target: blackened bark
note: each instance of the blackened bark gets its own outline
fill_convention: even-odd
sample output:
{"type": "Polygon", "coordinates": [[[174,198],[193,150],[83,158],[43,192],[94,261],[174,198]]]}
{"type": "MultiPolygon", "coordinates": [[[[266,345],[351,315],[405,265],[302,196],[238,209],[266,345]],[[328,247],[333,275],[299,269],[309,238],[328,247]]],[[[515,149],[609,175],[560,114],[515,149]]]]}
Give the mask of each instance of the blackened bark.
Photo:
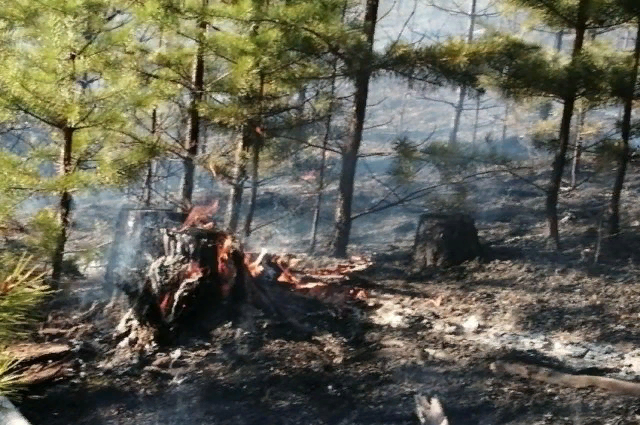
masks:
{"type": "Polygon", "coordinates": [[[610,210],[609,231],[610,235],[617,235],[620,231],[619,205],[629,157],[630,149],[629,144],[631,129],[631,120],[635,86],[638,76],[638,72],[640,65],[640,23],[639,21],[634,52],[634,62],[632,74],[627,91],[627,96],[625,100],[622,124],[622,148],[619,155],[617,172],[610,203],[610,210]]]}
{"type": "Polygon", "coordinates": [[[379,4],[379,0],[367,0],[364,22],[364,30],[368,45],[367,53],[360,63],[360,68],[355,78],[354,113],[350,126],[349,139],[342,151],[342,166],[339,184],[339,195],[337,203],[335,223],[335,234],[333,242],[333,255],[337,257],[346,257],[352,221],[351,216],[355,174],[359,149],[362,139],[369,87],[369,82],[372,71],[370,62],[373,46],[379,4]]]}
{"type": "MultiPolygon", "coordinates": [[[[185,141],[185,146],[186,153],[183,159],[184,170],[184,174],[181,191],[181,202],[184,209],[188,209],[191,206],[194,187],[195,163],[195,159],[198,153],[198,149],[200,125],[199,106],[202,101],[204,93],[204,67],[203,40],[199,40],[194,65],[191,92],[191,99],[189,109],[189,127],[188,136],[185,141]]],[[[201,37],[205,32],[208,24],[204,21],[202,21],[198,24],[201,37]]],[[[203,0],[203,6],[206,6],[207,0],[203,0]]]]}
{"type": "MultiPolygon", "coordinates": [[[[70,226],[72,195],[68,190],[62,190],[59,203],[59,224],[60,228],[56,242],[55,249],[52,256],[52,274],[51,279],[52,283],[52,287],[57,288],[60,286],[65,248],[68,237],[68,233],[70,226]]],[[[63,144],[61,150],[61,155],[58,173],[61,176],[65,176],[71,173],[72,167],[72,153],[74,129],[69,127],[62,128],[63,136],[63,144]]]]}
{"type": "MultiPolygon", "coordinates": [[[[558,225],[557,206],[560,188],[564,169],[566,161],[566,155],[569,143],[572,116],[576,99],[576,88],[573,81],[568,81],[572,86],[569,88],[567,97],[564,101],[559,137],[559,146],[554,159],[552,171],[546,199],[546,212],[549,234],[549,238],[555,245],[556,249],[560,249],[560,242],[558,225]]],[[[578,16],[578,21],[572,54],[572,62],[581,54],[586,29],[587,11],[590,0],[581,0],[579,5],[578,16]]]]}

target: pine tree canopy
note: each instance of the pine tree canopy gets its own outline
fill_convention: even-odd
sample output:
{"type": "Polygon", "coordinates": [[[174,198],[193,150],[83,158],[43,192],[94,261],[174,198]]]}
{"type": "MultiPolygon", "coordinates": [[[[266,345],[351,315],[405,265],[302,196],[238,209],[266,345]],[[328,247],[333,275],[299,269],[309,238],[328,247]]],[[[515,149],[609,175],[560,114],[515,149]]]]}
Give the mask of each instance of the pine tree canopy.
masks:
{"type": "MultiPolygon", "coordinates": [[[[505,4],[515,7],[522,7],[530,9],[536,17],[543,21],[552,28],[561,29],[573,29],[584,24],[584,29],[605,29],[614,27],[629,21],[629,16],[622,12],[620,6],[620,0],[505,0],[505,4]]],[[[622,0],[625,1],[634,1],[632,0],[622,0]]]]}

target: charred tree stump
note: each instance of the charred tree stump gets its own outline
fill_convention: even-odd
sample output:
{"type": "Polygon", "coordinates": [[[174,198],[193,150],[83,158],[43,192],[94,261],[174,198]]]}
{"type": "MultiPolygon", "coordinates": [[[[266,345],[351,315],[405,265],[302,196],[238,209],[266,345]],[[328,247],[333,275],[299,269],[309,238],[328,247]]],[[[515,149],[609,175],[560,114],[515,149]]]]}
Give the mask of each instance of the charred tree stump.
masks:
{"type": "Polygon", "coordinates": [[[433,267],[445,267],[458,265],[464,262],[481,256],[482,250],[473,218],[465,214],[424,214],[420,218],[416,233],[413,251],[413,268],[418,271],[433,267]]]}

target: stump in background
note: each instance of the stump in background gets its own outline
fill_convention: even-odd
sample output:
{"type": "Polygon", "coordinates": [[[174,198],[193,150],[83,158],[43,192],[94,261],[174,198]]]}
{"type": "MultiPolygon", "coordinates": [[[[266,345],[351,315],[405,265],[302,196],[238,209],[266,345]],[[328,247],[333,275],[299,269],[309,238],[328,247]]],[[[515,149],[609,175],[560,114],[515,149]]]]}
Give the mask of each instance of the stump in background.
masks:
{"type": "Polygon", "coordinates": [[[458,265],[464,262],[481,256],[482,250],[473,218],[465,214],[425,214],[420,217],[413,249],[413,269],[420,270],[431,267],[444,267],[458,265]]]}

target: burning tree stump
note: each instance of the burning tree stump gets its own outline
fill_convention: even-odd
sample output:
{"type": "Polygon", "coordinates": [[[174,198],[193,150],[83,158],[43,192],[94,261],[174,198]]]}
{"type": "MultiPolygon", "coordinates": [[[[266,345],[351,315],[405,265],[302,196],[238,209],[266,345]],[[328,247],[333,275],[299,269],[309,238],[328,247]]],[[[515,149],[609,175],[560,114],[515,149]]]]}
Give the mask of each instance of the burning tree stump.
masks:
{"type": "Polygon", "coordinates": [[[313,270],[320,275],[294,276],[290,269],[291,261],[282,256],[268,254],[264,251],[258,255],[245,253],[240,243],[232,234],[216,228],[215,222],[207,218],[217,208],[215,204],[204,208],[194,207],[182,223],[171,220],[159,213],[170,226],[156,225],[157,221],[146,219],[147,226],[135,231],[126,216],[119,219],[128,223],[117,227],[116,240],[121,246],[128,247],[124,254],[112,253],[112,259],[126,258],[127,253],[133,257],[128,259],[129,268],[112,266],[110,277],[127,295],[131,308],[122,319],[117,330],[119,339],[127,339],[125,346],[144,346],[152,340],[161,344],[172,343],[181,329],[210,329],[224,320],[239,318],[243,313],[243,306],[250,305],[269,315],[282,319],[300,336],[309,337],[312,333],[311,328],[302,324],[298,319],[311,309],[318,309],[318,300],[342,303],[366,299],[366,292],[359,288],[329,285],[331,278],[338,277],[340,281],[349,281],[346,272],[367,267],[370,263],[362,259],[358,263],[331,270],[313,270]],[[126,235],[132,235],[133,241],[130,246],[126,235]],[[136,249],[132,248],[136,243],[141,245],[136,249]],[[138,269],[131,268],[131,264],[137,265],[138,269]],[[134,257],[144,255],[144,260],[134,257]]]}
{"type": "Polygon", "coordinates": [[[420,219],[417,230],[413,250],[414,269],[419,270],[431,267],[444,267],[458,265],[468,260],[478,257],[482,254],[482,250],[473,218],[465,214],[440,215],[432,214],[423,214],[420,219]]]}

